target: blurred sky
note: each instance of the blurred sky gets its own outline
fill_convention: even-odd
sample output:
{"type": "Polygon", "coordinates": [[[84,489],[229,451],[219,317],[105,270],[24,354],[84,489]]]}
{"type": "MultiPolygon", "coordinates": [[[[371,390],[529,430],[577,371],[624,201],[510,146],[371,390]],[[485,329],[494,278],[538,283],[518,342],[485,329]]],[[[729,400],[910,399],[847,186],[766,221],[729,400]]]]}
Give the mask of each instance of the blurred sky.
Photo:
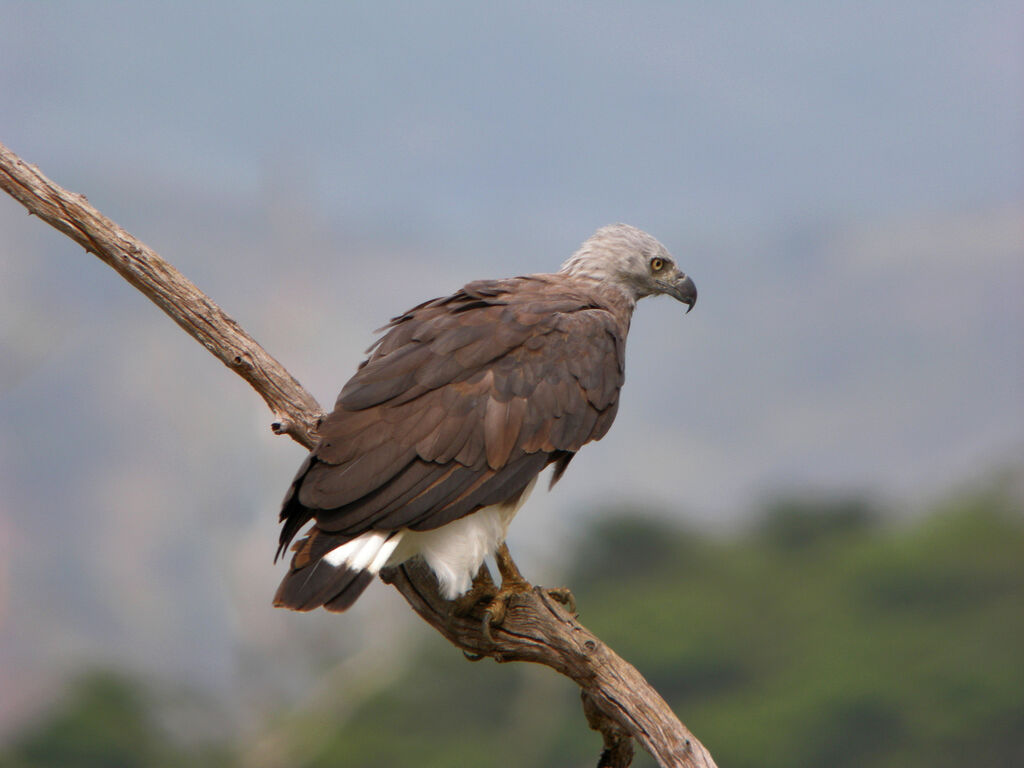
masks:
{"type": "MultiPolygon", "coordinates": [[[[0,1],[0,141],[151,245],[200,285],[328,406],[384,320],[472,279],[553,270],[598,225],[625,220],[657,235],[698,283],[701,301],[690,316],[669,300],[644,302],[634,319],[622,408],[608,439],[584,451],[553,495],[536,494],[517,521],[510,542],[539,582],[559,578],[558,550],[575,539],[589,512],[620,499],[656,508],[690,525],[734,525],[768,492],[868,489],[908,508],[1023,457],[1024,51],[1020,2],[610,3],[49,3],[0,1]]],[[[309,657],[361,660],[372,637],[378,663],[398,640],[381,641],[373,621],[407,622],[401,600],[376,587],[350,617],[298,616],[269,608],[281,567],[271,567],[277,504],[302,456],[301,449],[271,435],[261,401],[116,275],[5,197],[0,200],[0,683],[0,730],[45,698],[55,680],[86,662],[114,662],[215,690],[247,694],[300,687],[309,657]]]]}

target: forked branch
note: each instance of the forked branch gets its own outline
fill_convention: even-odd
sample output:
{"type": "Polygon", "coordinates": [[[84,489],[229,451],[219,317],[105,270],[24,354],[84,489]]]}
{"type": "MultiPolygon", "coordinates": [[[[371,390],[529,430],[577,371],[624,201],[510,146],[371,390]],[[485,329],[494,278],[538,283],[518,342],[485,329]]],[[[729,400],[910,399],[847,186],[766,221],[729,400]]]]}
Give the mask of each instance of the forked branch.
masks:
{"type": "MultiPolygon", "coordinates": [[[[381,575],[398,589],[414,610],[452,643],[473,657],[490,657],[500,661],[529,661],[546,665],[575,681],[581,688],[587,722],[605,738],[600,766],[624,768],[632,761],[632,736],[663,766],[677,768],[715,768],[710,754],[676,717],[661,697],[632,666],[623,660],[540,590],[513,598],[503,623],[488,635],[483,631],[482,612],[460,617],[454,611],[454,604],[441,598],[433,575],[421,562],[412,561],[381,575]]],[[[315,444],[317,423],[324,413],[314,398],[266,351],[202,291],[147,246],[101,214],[84,197],[59,187],[0,143],[0,186],[28,210],[96,255],[150,299],[227,366],[244,378],[264,399],[274,415],[273,431],[288,435],[308,449],[315,444]]]]}

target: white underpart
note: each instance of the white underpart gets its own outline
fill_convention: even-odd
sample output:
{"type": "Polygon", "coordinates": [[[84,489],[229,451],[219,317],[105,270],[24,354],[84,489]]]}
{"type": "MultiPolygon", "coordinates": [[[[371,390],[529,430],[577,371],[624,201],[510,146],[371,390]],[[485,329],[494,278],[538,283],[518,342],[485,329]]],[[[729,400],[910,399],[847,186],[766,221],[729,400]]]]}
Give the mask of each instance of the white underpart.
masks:
{"type": "Polygon", "coordinates": [[[463,594],[470,589],[473,579],[486,557],[493,554],[506,537],[509,525],[534,488],[536,478],[527,486],[516,503],[492,505],[431,531],[405,531],[401,546],[396,550],[389,563],[396,564],[416,555],[421,555],[437,576],[442,594],[448,601],[463,594]]]}
{"type": "Polygon", "coordinates": [[[535,478],[527,487],[516,503],[492,505],[436,529],[428,531],[370,531],[327,553],[323,559],[335,567],[343,566],[356,570],[367,570],[376,575],[384,565],[396,565],[417,555],[422,556],[438,578],[442,595],[449,601],[469,591],[473,579],[486,557],[493,554],[506,537],[509,524],[535,487],[535,478]]]}
{"type": "Polygon", "coordinates": [[[323,559],[331,565],[336,567],[345,566],[353,570],[369,570],[376,575],[398,545],[402,537],[400,532],[370,531],[327,553],[323,559]]]}

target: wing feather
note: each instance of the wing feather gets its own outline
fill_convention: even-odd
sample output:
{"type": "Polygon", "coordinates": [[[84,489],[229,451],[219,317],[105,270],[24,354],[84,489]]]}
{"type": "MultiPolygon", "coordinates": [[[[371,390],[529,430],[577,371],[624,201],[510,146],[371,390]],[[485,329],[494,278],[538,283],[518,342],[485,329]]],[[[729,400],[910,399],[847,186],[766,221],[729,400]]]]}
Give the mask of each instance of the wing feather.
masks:
{"type": "MultiPolygon", "coordinates": [[[[300,470],[282,510],[282,548],[310,518],[333,537],[355,537],[368,530],[433,529],[487,505],[515,499],[546,465],[556,463],[562,470],[581,445],[605,435],[614,417],[623,376],[624,340],[628,322],[597,302],[587,291],[554,276],[471,283],[454,295],[424,303],[392,320],[338,398],[335,408],[320,427],[321,442],[300,470]]],[[[303,550],[304,562],[326,545],[312,540],[303,550]]]]}
{"type": "Polygon", "coordinates": [[[526,410],[526,402],[524,398],[518,397],[503,401],[495,397],[487,399],[484,416],[484,438],[488,467],[497,470],[506,464],[519,438],[526,410]]]}

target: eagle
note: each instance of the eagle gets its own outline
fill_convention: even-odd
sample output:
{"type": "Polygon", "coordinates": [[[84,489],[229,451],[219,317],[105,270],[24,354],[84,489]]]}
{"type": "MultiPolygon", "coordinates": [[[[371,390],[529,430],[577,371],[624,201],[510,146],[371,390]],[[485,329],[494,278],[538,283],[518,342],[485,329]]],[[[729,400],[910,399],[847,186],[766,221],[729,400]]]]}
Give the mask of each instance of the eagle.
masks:
{"type": "Polygon", "coordinates": [[[545,468],[552,466],[552,487],[582,446],[605,436],[614,420],[624,379],[625,345],[633,311],[641,298],[665,293],[692,308],[698,295],[694,284],[656,238],[630,225],[615,224],[599,229],[554,273],[472,282],[448,296],[427,301],[390,320],[318,428],[318,442],[299,469],[282,503],[278,558],[308,523],[313,523],[293,546],[291,564],[275,596],[275,605],[305,612],[320,607],[337,613],[349,609],[382,568],[420,556],[436,576],[441,595],[449,600],[465,599],[485,572],[484,559],[493,555],[503,579],[499,596],[530,586],[521,576],[504,543],[509,524],[545,468]]]}

